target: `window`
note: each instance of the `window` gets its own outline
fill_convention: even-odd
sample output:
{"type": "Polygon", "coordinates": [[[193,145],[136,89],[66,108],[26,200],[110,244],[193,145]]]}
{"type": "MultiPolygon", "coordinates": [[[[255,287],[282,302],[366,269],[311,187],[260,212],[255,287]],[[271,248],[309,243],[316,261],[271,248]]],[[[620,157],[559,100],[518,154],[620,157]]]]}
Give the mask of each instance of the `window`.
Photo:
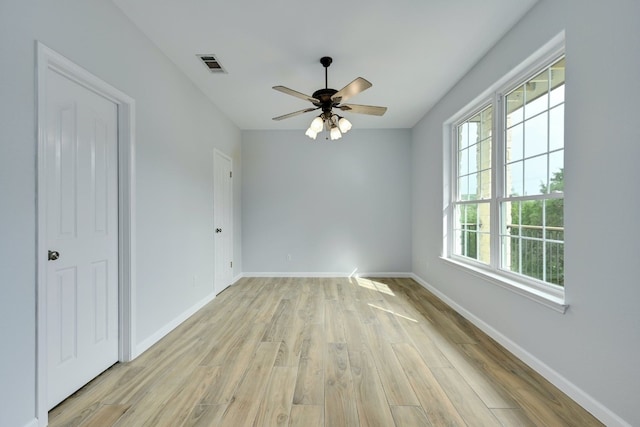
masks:
{"type": "Polygon", "coordinates": [[[565,62],[564,58],[555,62],[543,71],[508,93],[505,97],[504,143],[506,148],[501,155],[504,167],[504,196],[501,200],[501,268],[551,284],[564,286],[564,112],[565,62]]]}
{"type": "Polygon", "coordinates": [[[486,264],[490,264],[491,214],[491,167],[493,112],[493,106],[486,106],[482,111],[478,112],[457,126],[456,132],[457,142],[457,166],[456,193],[454,215],[454,253],[486,264]]]}
{"type": "Polygon", "coordinates": [[[460,113],[451,124],[450,202],[445,210],[447,221],[447,258],[481,272],[554,295],[563,295],[564,277],[564,152],[565,57],[557,51],[554,55],[549,54],[544,62],[539,62],[520,75],[524,77],[494,88],[484,101],[460,113]]]}

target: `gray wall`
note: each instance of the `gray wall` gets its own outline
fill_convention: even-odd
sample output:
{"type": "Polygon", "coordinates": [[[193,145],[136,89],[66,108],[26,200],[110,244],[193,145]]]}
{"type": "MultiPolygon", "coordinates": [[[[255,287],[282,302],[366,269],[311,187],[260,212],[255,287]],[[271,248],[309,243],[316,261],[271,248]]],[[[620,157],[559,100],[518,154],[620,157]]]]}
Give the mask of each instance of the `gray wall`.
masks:
{"type": "Polygon", "coordinates": [[[412,134],[413,228],[413,271],[461,307],[526,352],[559,378],[577,387],[571,391],[597,415],[614,424],[623,420],[632,425],[640,425],[640,365],[637,361],[640,350],[640,285],[636,259],[640,249],[638,227],[640,168],[640,130],[638,126],[640,90],[640,27],[636,22],[640,14],[640,2],[629,0],[610,1],[542,0],[415,127],[412,134]],[[562,315],[442,261],[440,257],[442,246],[443,123],[477,96],[563,29],[566,29],[566,55],[567,59],[565,189],[566,251],[565,255],[566,295],[570,308],[562,315]]]}
{"type": "Polygon", "coordinates": [[[353,272],[410,272],[410,130],[359,130],[356,123],[353,130],[337,141],[325,141],[321,133],[315,142],[304,135],[304,130],[288,131],[242,131],[243,186],[242,190],[243,264],[245,273],[332,273],[347,274],[353,272]]]}
{"type": "MultiPolygon", "coordinates": [[[[1,0],[0,5],[0,100],[0,271],[0,340],[3,350],[0,354],[0,426],[23,426],[35,419],[35,392],[36,210],[36,167],[35,40],[39,40],[136,100],[137,176],[137,343],[142,342],[213,292],[213,151],[215,147],[233,157],[235,169],[240,178],[240,131],[185,78],[170,61],[149,42],[111,2],[74,0],[55,2],[28,0],[1,0]],[[194,274],[199,276],[198,286],[192,286],[194,274]]],[[[234,242],[236,252],[235,275],[241,273],[240,182],[234,182],[236,224],[234,242]]]]}

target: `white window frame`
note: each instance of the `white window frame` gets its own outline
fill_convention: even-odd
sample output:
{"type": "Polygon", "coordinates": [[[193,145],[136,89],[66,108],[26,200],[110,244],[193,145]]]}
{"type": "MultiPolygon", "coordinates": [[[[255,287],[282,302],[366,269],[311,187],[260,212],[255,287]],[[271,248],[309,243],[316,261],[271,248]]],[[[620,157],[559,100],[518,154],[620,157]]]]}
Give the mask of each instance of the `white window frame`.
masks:
{"type": "MultiPolygon", "coordinates": [[[[501,231],[500,206],[503,201],[509,201],[508,195],[504,194],[504,163],[503,154],[505,150],[504,133],[504,95],[526,82],[565,55],[564,31],[540,49],[529,58],[493,85],[444,123],[443,130],[444,158],[444,188],[443,249],[441,258],[454,266],[540,303],[559,312],[564,313],[568,306],[565,299],[565,288],[548,283],[500,268],[501,258],[501,231]],[[488,264],[453,253],[455,208],[457,204],[458,160],[457,127],[490,105],[493,109],[493,115],[491,150],[491,173],[492,191],[490,201],[491,230],[490,263],[488,264]]],[[[548,195],[538,197],[548,199],[548,195]]]]}

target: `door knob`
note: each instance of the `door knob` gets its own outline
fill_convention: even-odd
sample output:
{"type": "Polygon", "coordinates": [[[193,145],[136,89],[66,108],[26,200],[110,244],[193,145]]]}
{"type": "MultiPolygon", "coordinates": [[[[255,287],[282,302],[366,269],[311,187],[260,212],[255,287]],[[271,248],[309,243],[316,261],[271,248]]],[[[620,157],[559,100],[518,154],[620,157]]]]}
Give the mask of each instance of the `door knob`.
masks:
{"type": "Polygon", "coordinates": [[[57,260],[58,259],[60,255],[59,252],[55,251],[48,250],[48,260],[53,261],[57,260]]]}
{"type": "Polygon", "coordinates": [[[218,233],[222,232],[222,229],[221,228],[217,228],[216,227],[215,232],[218,233]]]}

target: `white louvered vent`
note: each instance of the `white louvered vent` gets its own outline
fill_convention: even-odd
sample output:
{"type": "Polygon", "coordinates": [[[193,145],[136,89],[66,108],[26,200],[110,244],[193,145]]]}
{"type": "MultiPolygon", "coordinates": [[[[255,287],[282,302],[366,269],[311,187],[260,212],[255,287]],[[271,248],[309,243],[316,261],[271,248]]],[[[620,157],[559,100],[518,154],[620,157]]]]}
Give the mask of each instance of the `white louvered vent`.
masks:
{"type": "Polygon", "coordinates": [[[210,72],[215,73],[226,73],[226,70],[222,66],[215,56],[216,55],[210,54],[200,54],[196,56],[198,56],[210,72]]]}

